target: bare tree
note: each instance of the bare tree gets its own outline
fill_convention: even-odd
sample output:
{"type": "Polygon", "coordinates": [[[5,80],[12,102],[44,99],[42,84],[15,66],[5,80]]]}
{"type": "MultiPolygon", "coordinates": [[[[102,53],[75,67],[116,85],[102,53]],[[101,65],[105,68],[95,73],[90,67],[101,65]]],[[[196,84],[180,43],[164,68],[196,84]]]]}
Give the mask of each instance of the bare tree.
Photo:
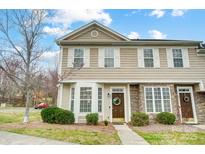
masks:
{"type": "Polygon", "coordinates": [[[24,119],[23,120],[24,123],[29,122],[29,105],[31,98],[33,88],[33,84],[32,80],[39,70],[38,66],[38,62],[39,58],[46,49],[45,46],[41,42],[42,37],[44,34],[43,32],[44,22],[48,14],[46,10],[2,10],[0,17],[0,46],[1,46],[0,51],[0,69],[4,71],[6,74],[26,96],[24,119]],[[13,57],[18,63],[18,73],[13,73],[10,68],[7,64],[7,57],[13,57]]]}

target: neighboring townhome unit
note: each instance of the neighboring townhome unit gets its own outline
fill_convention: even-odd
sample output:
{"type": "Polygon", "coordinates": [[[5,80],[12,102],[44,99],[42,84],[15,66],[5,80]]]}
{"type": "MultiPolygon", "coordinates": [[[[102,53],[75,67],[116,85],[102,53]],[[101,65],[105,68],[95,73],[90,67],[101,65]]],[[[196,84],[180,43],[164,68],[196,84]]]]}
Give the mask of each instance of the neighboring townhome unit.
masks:
{"type": "Polygon", "coordinates": [[[171,40],[141,39],[130,39],[95,21],[94,21],[82,27],[57,40],[57,44],[60,46],[59,67],[59,73],[61,77],[58,87],[58,106],[70,110],[74,112],[76,124],[85,122],[85,117],[87,113],[98,113],[100,120],[108,120],[111,122],[119,121],[129,122],[133,112],[146,112],[152,120],[158,112],[171,112],[175,114],[179,122],[186,123],[205,123],[205,48],[201,41],[171,40]]]}

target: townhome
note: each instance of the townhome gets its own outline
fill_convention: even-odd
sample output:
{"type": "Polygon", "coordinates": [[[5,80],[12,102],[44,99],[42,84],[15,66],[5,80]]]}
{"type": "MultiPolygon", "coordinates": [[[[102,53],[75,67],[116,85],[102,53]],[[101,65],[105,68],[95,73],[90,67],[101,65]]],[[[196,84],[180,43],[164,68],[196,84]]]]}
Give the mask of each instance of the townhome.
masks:
{"type": "Polygon", "coordinates": [[[59,82],[58,89],[58,106],[70,110],[74,112],[76,123],[81,123],[85,122],[85,114],[92,112],[97,112],[101,121],[106,119],[112,122],[119,121],[129,122],[133,112],[146,112],[152,120],[158,112],[171,112],[175,114],[178,122],[198,124],[199,123],[205,123],[205,48],[201,41],[175,40],[139,39],[130,39],[115,31],[95,21],[94,21],[66,35],[57,40],[57,44],[60,46],[59,69],[59,73],[62,78],[59,82]]]}

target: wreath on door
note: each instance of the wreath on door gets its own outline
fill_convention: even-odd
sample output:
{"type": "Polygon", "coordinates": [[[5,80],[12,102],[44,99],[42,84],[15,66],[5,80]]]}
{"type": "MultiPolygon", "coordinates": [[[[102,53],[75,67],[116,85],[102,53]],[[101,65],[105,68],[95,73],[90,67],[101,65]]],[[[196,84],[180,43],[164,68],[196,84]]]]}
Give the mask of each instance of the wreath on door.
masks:
{"type": "Polygon", "coordinates": [[[187,104],[190,100],[191,99],[187,96],[186,97],[185,95],[184,100],[187,104]]]}
{"type": "Polygon", "coordinates": [[[121,99],[119,97],[115,97],[114,99],[113,97],[112,103],[115,105],[120,105],[121,103],[121,99]]]}

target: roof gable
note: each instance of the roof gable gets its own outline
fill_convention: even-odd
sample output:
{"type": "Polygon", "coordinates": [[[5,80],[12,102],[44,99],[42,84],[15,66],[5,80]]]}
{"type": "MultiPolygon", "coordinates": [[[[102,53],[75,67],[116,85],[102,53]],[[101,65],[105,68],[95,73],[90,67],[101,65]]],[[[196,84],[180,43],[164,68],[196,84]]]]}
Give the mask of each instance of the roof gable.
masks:
{"type": "Polygon", "coordinates": [[[118,33],[103,25],[95,21],[94,21],[90,23],[62,37],[57,40],[58,41],[66,40],[70,40],[74,41],[74,40],[78,41],[80,40],[87,41],[85,40],[91,41],[89,40],[98,41],[131,41],[128,38],[118,33]],[[93,31],[97,32],[97,36],[93,37],[92,33],[93,31]]]}

